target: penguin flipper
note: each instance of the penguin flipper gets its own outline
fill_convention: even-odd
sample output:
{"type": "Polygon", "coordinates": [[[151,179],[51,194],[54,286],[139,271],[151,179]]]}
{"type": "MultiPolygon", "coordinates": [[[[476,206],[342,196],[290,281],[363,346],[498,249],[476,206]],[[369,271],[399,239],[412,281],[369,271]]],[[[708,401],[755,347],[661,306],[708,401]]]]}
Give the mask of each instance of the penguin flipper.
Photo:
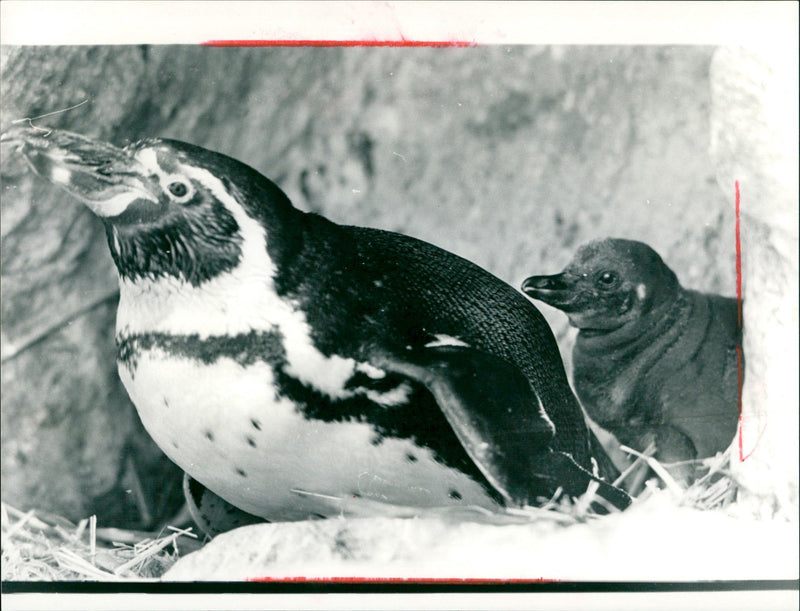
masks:
{"type": "MultiPolygon", "coordinates": [[[[578,497],[584,494],[593,481],[597,486],[596,495],[600,497],[618,509],[623,510],[630,506],[632,499],[627,493],[602,479],[595,476],[577,464],[571,456],[563,452],[549,449],[544,453],[540,454],[534,462],[534,470],[542,477],[549,478],[564,489],[569,496],[578,497]]],[[[607,514],[608,510],[604,504],[593,501],[589,505],[599,514],[607,514]]]]}
{"type": "Polygon", "coordinates": [[[591,428],[589,428],[589,442],[591,454],[597,465],[597,475],[604,480],[610,482],[615,481],[621,475],[621,471],[617,467],[607,452],[603,444],[591,428]]]}
{"type": "Polygon", "coordinates": [[[550,486],[531,470],[531,465],[548,447],[555,434],[555,429],[528,380],[518,368],[500,357],[466,346],[440,345],[373,360],[373,364],[406,376],[422,384],[432,393],[453,430],[467,453],[492,486],[508,501],[517,504],[534,501],[535,493],[546,495],[550,486]]]}

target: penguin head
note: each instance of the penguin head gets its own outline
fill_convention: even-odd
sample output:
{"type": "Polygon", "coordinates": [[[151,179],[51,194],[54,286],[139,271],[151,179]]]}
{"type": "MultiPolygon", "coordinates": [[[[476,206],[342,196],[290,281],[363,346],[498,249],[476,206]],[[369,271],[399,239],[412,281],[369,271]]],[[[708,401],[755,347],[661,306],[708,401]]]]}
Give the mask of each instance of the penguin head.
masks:
{"type": "Polygon", "coordinates": [[[88,206],[104,223],[112,256],[122,278],[134,282],[142,278],[174,277],[196,286],[222,273],[233,270],[240,262],[248,232],[259,231],[271,254],[278,255],[282,247],[293,242],[291,217],[298,212],[277,186],[252,168],[230,157],[178,141],[163,139],[148,139],[120,148],[76,134],[59,130],[15,129],[13,133],[4,135],[3,140],[13,140],[36,172],[67,191],[88,206]]]}
{"type": "Polygon", "coordinates": [[[571,325],[588,332],[607,332],[612,331],[640,318],[658,304],[668,301],[680,288],[677,278],[652,248],[638,241],[609,238],[591,242],[580,247],[563,272],[557,275],[528,277],[522,284],[522,290],[529,296],[566,312],[571,325]]]}

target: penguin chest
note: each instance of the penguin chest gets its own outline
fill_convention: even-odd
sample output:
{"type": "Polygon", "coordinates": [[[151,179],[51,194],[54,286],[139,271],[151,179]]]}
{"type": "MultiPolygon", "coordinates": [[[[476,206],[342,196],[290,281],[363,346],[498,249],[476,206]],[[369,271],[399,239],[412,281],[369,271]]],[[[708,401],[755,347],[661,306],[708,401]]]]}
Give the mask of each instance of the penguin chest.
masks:
{"type": "Polygon", "coordinates": [[[438,461],[430,449],[420,446],[412,439],[381,437],[375,427],[363,419],[322,420],[307,416],[308,406],[282,395],[276,380],[275,364],[264,361],[249,362],[229,357],[204,360],[177,357],[157,350],[139,350],[135,365],[120,364],[119,373],[146,429],[166,455],[199,482],[235,506],[272,521],[306,519],[312,516],[371,515],[399,506],[417,508],[456,506],[497,507],[483,486],[465,474],[438,461]]]}

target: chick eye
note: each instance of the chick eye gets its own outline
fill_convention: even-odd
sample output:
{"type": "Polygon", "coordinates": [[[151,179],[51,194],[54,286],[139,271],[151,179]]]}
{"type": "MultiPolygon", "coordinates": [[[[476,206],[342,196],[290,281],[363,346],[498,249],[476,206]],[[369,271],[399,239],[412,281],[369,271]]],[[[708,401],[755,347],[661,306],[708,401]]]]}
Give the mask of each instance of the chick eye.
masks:
{"type": "Polygon", "coordinates": [[[188,186],[183,182],[177,181],[173,181],[167,187],[170,193],[177,198],[181,198],[187,195],[188,191],[188,186]]]}
{"type": "Polygon", "coordinates": [[[614,272],[604,271],[598,278],[598,283],[602,286],[608,287],[614,285],[617,280],[617,276],[614,272]]]}

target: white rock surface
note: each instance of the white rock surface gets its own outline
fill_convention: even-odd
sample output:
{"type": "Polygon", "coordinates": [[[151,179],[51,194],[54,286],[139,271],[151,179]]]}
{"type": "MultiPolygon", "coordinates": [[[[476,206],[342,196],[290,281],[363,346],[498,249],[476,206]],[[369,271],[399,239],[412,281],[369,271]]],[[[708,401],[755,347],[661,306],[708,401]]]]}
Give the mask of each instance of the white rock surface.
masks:
{"type": "Polygon", "coordinates": [[[798,285],[798,62],[796,49],[762,46],[758,48],[721,48],[715,52],[711,67],[711,152],[720,186],[733,197],[735,181],[739,183],[741,216],[745,371],[740,431],[741,447],[736,476],[758,495],[775,495],[777,504],[797,510],[798,498],[798,309],[797,305],[798,285]]]}
{"type": "Polygon", "coordinates": [[[438,518],[399,519],[389,518],[327,520],[247,526],[218,536],[204,548],[179,560],[163,577],[165,581],[319,579],[331,578],[580,580],[585,581],[682,581],[738,579],[796,579],[798,575],[798,525],[783,519],[765,519],[677,507],[664,492],[637,505],[625,513],[601,518],[591,523],[560,526],[547,519],[526,524],[498,525],[448,521],[438,518]]]}

